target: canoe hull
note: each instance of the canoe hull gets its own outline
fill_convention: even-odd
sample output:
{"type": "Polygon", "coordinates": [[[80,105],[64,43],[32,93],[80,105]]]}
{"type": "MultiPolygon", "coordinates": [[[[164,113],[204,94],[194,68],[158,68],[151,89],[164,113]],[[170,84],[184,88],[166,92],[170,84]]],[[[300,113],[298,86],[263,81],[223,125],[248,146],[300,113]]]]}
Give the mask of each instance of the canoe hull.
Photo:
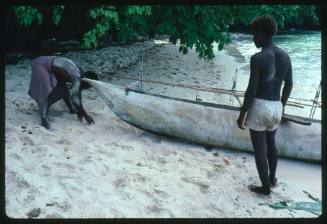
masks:
{"type": "MultiPolygon", "coordinates": [[[[188,140],[194,142],[207,145],[251,152],[253,151],[251,142],[248,130],[242,130],[238,128],[236,121],[239,114],[238,108],[234,107],[219,105],[206,105],[195,102],[188,102],[184,100],[175,100],[168,97],[160,97],[150,94],[145,94],[133,91],[129,91],[126,95],[124,88],[119,86],[92,80],[85,80],[93,86],[105,102],[118,117],[130,124],[137,127],[151,132],[188,140]]],[[[291,122],[282,122],[279,127],[276,136],[276,142],[280,157],[291,158],[319,162],[321,159],[321,123],[317,122],[312,122],[311,126],[306,126],[291,122]]]]}

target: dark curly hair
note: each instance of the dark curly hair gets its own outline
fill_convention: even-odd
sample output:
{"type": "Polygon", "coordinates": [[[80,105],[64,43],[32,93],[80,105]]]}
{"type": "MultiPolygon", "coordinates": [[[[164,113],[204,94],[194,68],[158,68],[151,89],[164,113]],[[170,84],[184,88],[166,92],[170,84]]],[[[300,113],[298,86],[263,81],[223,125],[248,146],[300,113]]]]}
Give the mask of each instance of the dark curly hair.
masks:
{"type": "Polygon", "coordinates": [[[251,24],[251,28],[252,32],[256,32],[257,31],[262,32],[269,36],[272,36],[276,34],[278,30],[278,28],[276,22],[272,17],[268,16],[261,16],[254,19],[251,24]]]}

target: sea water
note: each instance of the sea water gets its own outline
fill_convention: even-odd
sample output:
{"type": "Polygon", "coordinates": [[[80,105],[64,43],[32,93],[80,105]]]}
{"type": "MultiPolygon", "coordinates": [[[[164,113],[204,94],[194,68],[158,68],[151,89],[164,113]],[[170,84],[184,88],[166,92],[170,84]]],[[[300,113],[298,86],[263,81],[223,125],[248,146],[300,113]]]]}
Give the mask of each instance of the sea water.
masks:
{"type": "MultiPolygon", "coordinates": [[[[303,103],[312,105],[312,101],[300,101],[293,98],[299,98],[309,100],[314,99],[318,87],[321,81],[321,32],[317,31],[292,31],[290,32],[285,32],[274,36],[274,41],[277,46],[285,50],[289,55],[291,59],[293,71],[293,87],[289,101],[303,103]]],[[[240,67],[238,71],[238,76],[245,77],[248,79],[250,73],[249,68],[250,57],[262,49],[256,47],[253,42],[253,36],[250,34],[232,33],[231,36],[232,42],[245,58],[245,62],[240,67]]],[[[310,105],[303,108],[299,108],[291,106],[286,106],[286,113],[307,117],[309,116],[311,109],[310,105]]],[[[321,119],[321,110],[317,107],[314,116],[315,119],[321,119]]],[[[237,86],[237,90],[246,90],[247,82],[237,86]]],[[[321,93],[319,96],[319,101],[321,101],[321,93]]]]}

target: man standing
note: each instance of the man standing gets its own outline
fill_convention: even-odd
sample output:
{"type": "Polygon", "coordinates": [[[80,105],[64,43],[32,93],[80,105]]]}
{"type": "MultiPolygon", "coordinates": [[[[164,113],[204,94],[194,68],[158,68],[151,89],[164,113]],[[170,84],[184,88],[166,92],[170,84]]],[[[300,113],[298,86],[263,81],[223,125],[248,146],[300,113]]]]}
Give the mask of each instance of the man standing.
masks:
{"type": "Polygon", "coordinates": [[[271,192],[270,188],[276,186],[277,179],[275,177],[278,155],[275,143],[275,135],[279,124],[281,120],[285,105],[288,99],[292,89],[292,67],[289,55],[283,50],[275,45],[272,38],[277,32],[277,23],[270,17],[264,15],[253,20],[251,26],[253,34],[253,41],[257,48],[262,48],[262,50],[251,57],[250,64],[250,77],[247,89],[245,93],[243,105],[241,109],[239,117],[237,121],[239,128],[244,129],[243,124],[250,129],[250,134],[252,143],[254,150],[256,166],[258,171],[262,186],[248,186],[252,192],[267,195],[271,192]],[[280,96],[281,88],[283,81],[285,82],[281,98],[280,96]]]}

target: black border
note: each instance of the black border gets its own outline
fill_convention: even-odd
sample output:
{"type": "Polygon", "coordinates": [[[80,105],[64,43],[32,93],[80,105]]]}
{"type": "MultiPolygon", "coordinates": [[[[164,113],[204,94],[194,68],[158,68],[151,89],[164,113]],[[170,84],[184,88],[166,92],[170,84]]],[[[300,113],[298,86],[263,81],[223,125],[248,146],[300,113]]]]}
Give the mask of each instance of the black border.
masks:
{"type": "Polygon", "coordinates": [[[212,223],[266,223],[323,223],[326,218],[326,182],[327,178],[326,171],[326,138],[327,134],[326,113],[325,102],[327,102],[326,95],[327,88],[326,65],[326,41],[327,21],[326,17],[327,11],[327,6],[320,1],[299,1],[291,0],[283,1],[279,0],[273,1],[252,1],[248,0],[244,2],[236,1],[225,1],[221,0],[211,1],[156,1],[144,1],[139,0],[119,1],[105,1],[101,0],[85,2],[79,0],[61,1],[17,1],[5,1],[3,6],[0,7],[3,18],[1,18],[2,26],[5,27],[6,9],[14,4],[25,4],[46,5],[53,4],[76,5],[90,4],[97,5],[113,3],[132,4],[150,4],[154,5],[159,4],[170,5],[201,4],[237,4],[241,5],[246,4],[250,5],[255,4],[318,4],[321,8],[322,60],[322,103],[323,101],[322,110],[322,172],[322,215],[317,218],[275,218],[271,219],[249,218],[233,218],[227,219],[223,218],[213,219],[212,218],[206,219],[152,219],[66,219],[12,219],[6,216],[5,209],[5,123],[5,98],[4,53],[4,40],[5,30],[1,29],[0,41],[1,45],[0,64],[1,73],[0,80],[0,104],[0,131],[1,139],[0,143],[1,155],[1,186],[0,190],[1,208],[1,216],[0,223],[110,223],[133,223],[137,222],[142,223],[147,222],[151,223],[176,222],[205,223],[205,222],[212,223]]]}

